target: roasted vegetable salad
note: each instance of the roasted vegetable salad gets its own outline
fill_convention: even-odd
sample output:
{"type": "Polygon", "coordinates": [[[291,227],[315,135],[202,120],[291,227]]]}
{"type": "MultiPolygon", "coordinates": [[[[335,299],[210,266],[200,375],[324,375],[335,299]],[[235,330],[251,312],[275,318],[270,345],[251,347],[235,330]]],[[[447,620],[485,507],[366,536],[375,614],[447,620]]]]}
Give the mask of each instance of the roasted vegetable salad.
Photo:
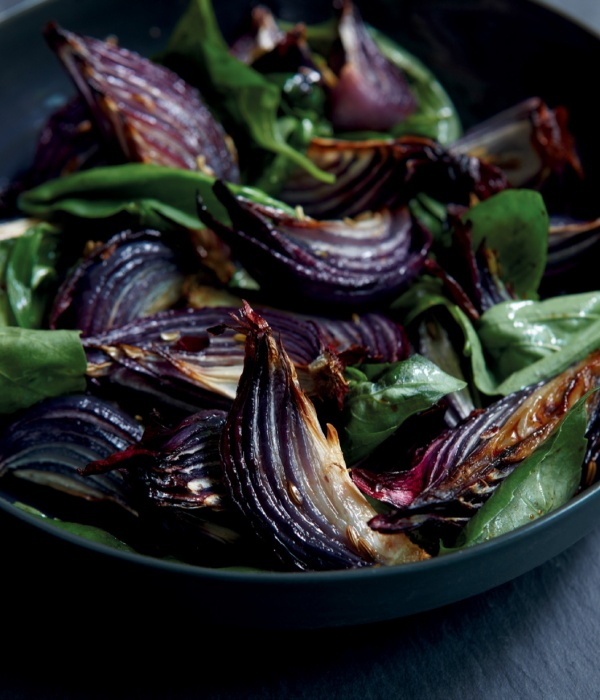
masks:
{"type": "Polygon", "coordinates": [[[500,535],[550,512],[595,481],[600,438],[600,292],[577,276],[578,262],[599,246],[600,220],[580,210],[570,191],[585,178],[564,105],[549,105],[535,96],[465,132],[449,95],[421,61],[364,22],[351,0],[337,1],[325,25],[287,24],[259,5],[233,41],[225,42],[209,0],[192,0],[160,55],[145,58],[109,39],[86,37],[49,22],[43,35],[76,86],[74,96],[48,119],[32,162],[0,195],[0,409],[0,485],[5,498],[80,535],[150,555],[216,567],[248,567],[263,570],[323,570],[392,565],[429,559],[500,535]]]}

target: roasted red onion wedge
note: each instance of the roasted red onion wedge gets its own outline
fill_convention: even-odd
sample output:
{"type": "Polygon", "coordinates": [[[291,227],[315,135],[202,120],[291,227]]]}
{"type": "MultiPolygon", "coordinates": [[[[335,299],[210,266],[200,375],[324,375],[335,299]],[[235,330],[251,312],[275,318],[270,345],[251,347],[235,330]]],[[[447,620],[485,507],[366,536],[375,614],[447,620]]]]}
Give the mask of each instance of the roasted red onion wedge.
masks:
{"type": "Polygon", "coordinates": [[[561,174],[568,166],[581,175],[581,164],[575,149],[575,140],[567,128],[568,114],[562,106],[551,110],[539,97],[533,97],[475,126],[451,146],[456,153],[469,154],[498,167],[506,174],[511,185],[515,187],[535,187],[541,185],[550,173],[561,174]]]}
{"type": "Polygon", "coordinates": [[[239,180],[238,168],[224,132],[202,101],[198,92],[169,70],[115,44],[75,34],[50,23],[45,30],[46,38],[63,63],[88,105],[96,124],[111,147],[121,152],[126,161],[154,163],[204,172],[234,182],[239,180]]]}
{"type": "Polygon", "coordinates": [[[247,306],[240,313],[235,328],[247,336],[245,364],[237,395],[224,430],[221,451],[232,498],[259,536],[271,545],[283,562],[298,569],[321,570],[405,562],[426,558],[425,553],[405,536],[381,536],[365,525],[376,512],[353,484],[346,468],[335,429],[328,425],[326,436],[322,431],[313,405],[300,388],[292,363],[264,319],[247,306]]]}
{"type": "Polygon", "coordinates": [[[165,244],[160,232],[147,230],[138,232],[126,231],[112,237],[107,243],[95,245],[70,273],[56,296],[50,318],[50,328],[65,327],[81,330],[84,335],[95,335],[123,325],[130,321],[171,307],[181,298],[185,276],[183,271],[189,257],[165,244]]]}
{"type": "MultiPolygon", "coordinates": [[[[561,423],[569,409],[590,390],[600,384],[600,352],[596,352],[548,382],[510,395],[498,401],[485,410],[477,412],[463,424],[441,435],[416,454],[416,461],[407,471],[377,474],[358,469],[352,472],[353,481],[369,496],[393,505],[397,510],[375,517],[369,524],[380,532],[401,532],[420,526],[429,519],[445,519],[463,522],[489,497],[498,484],[545,441],[561,423]]],[[[593,396],[588,401],[598,401],[593,396]]]]}
{"type": "Polygon", "coordinates": [[[147,428],[139,442],[102,460],[97,460],[87,465],[83,471],[85,475],[101,474],[117,469],[125,473],[137,497],[146,505],[168,506],[194,509],[201,508],[222,509],[227,500],[227,492],[223,480],[223,473],[219,450],[219,443],[226,416],[226,412],[213,410],[193,414],[173,429],[153,427],[147,428]]]}
{"type": "Polygon", "coordinates": [[[366,211],[376,211],[386,206],[390,207],[405,203],[417,193],[424,192],[443,202],[468,204],[471,193],[483,200],[509,186],[505,175],[496,167],[466,154],[452,153],[433,140],[416,136],[407,136],[394,139],[352,141],[327,138],[313,138],[306,155],[321,169],[335,176],[335,182],[331,184],[320,182],[304,171],[296,170],[285,184],[279,196],[284,201],[301,207],[310,216],[324,218],[351,217],[366,211]]]}
{"type": "Polygon", "coordinates": [[[383,55],[368,32],[358,11],[350,0],[343,0],[338,27],[339,39],[330,58],[330,63],[338,79],[330,94],[330,118],[336,130],[358,130],[386,131],[412,114],[418,106],[402,71],[383,55]]]}
{"type": "MultiPolygon", "coordinates": [[[[191,413],[203,408],[218,407],[228,408],[235,395],[243,363],[245,337],[230,330],[216,333],[210,331],[222,331],[235,307],[216,307],[200,309],[173,310],[153,315],[83,340],[88,358],[88,375],[97,381],[152,396],[162,404],[191,413]]],[[[282,338],[302,377],[304,386],[313,394],[322,398],[330,397],[340,401],[346,389],[342,364],[333,350],[328,347],[315,323],[290,313],[269,310],[264,313],[282,338]]]]}
{"type": "Polygon", "coordinates": [[[132,509],[131,491],[118,473],[102,475],[86,478],[78,472],[91,460],[106,458],[115,452],[121,451],[141,438],[142,429],[138,422],[110,403],[91,396],[73,395],[43,401],[27,411],[20,419],[13,423],[0,441],[0,477],[10,473],[15,476],[78,497],[95,501],[112,501],[127,509],[132,509]]]}
{"type": "Polygon", "coordinates": [[[296,306],[316,301],[323,305],[366,305],[393,298],[416,277],[422,266],[431,244],[431,236],[410,214],[407,208],[381,212],[351,221],[319,221],[305,217],[294,217],[280,210],[262,206],[234,196],[224,183],[216,182],[214,192],[226,208],[232,221],[232,227],[226,226],[212,216],[200,200],[199,217],[204,223],[222,237],[265,293],[270,292],[296,306]]]}

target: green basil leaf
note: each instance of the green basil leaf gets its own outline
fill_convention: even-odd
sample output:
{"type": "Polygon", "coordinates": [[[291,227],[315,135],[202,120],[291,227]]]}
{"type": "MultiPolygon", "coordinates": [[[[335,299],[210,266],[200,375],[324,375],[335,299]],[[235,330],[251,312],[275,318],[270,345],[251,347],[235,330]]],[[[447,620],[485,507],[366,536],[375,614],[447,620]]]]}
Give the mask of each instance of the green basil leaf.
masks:
{"type": "Polygon", "coordinates": [[[8,294],[6,287],[6,266],[16,239],[14,238],[0,240],[0,327],[5,326],[10,326],[15,325],[15,320],[10,305],[8,294]]]}
{"type": "Polygon", "coordinates": [[[537,298],[537,291],[545,269],[547,257],[549,218],[544,202],[540,194],[534,191],[525,189],[503,191],[476,205],[463,215],[463,220],[471,222],[473,245],[475,251],[484,240],[486,247],[497,252],[503,281],[509,283],[516,294],[520,297],[537,298]]]}
{"type": "Polygon", "coordinates": [[[406,419],[418,412],[428,409],[445,395],[464,388],[465,383],[446,374],[423,356],[415,355],[404,361],[391,364],[364,365],[359,368],[346,368],[349,381],[349,390],[344,406],[345,420],[342,447],[348,463],[352,464],[366,456],[398,429],[406,419]]]}
{"type": "Polygon", "coordinates": [[[56,263],[58,258],[59,232],[56,228],[43,222],[36,225],[14,240],[5,267],[5,282],[11,310],[17,325],[26,328],[36,328],[40,326],[57,283],[56,263]]]}
{"type": "Polygon", "coordinates": [[[582,464],[587,444],[585,436],[588,421],[586,406],[589,391],[569,411],[560,425],[538,449],[518,466],[498,487],[489,499],[469,522],[460,534],[457,541],[457,547],[468,547],[488,540],[511,531],[554,510],[570,500],[577,490],[580,482],[582,464]]]}
{"type": "MultiPolygon", "coordinates": [[[[189,228],[198,229],[204,226],[197,217],[196,194],[200,195],[205,204],[216,217],[223,221],[229,221],[227,212],[214,195],[212,189],[215,179],[200,172],[147,164],[132,163],[128,164],[95,168],[52,180],[22,194],[19,200],[19,206],[23,211],[39,218],[51,219],[62,213],[75,217],[91,219],[112,217],[127,212],[143,225],[163,229],[170,222],[189,228]]],[[[232,191],[249,199],[293,213],[292,209],[283,203],[273,199],[260,190],[237,185],[230,185],[232,191]]]]}
{"type": "Polygon", "coordinates": [[[1,327],[0,332],[0,413],[10,413],[29,406],[45,398],[85,390],[86,356],[80,341],[78,331],[52,331],[23,329],[18,327],[1,327]]]}
{"type": "Polygon", "coordinates": [[[478,324],[478,336],[494,370],[498,393],[507,394],[529,385],[556,375],[600,346],[600,291],[551,298],[543,301],[505,302],[489,309],[481,318],[478,324]]]}
{"type": "Polygon", "coordinates": [[[134,549],[103,529],[92,525],[61,520],[47,515],[30,505],[19,502],[15,502],[13,505],[20,510],[49,523],[54,527],[91,541],[122,551],[134,553],[134,549]]]}
{"type": "Polygon", "coordinates": [[[212,94],[216,98],[211,102],[224,117],[225,121],[234,123],[237,129],[246,134],[260,147],[284,156],[306,170],[314,177],[325,182],[334,182],[333,176],[320,170],[304,155],[289,145],[279,129],[277,118],[281,99],[281,90],[257,71],[241,62],[231,54],[219,28],[210,0],[192,0],[172,33],[166,51],[160,58],[167,65],[175,66],[182,61],[194,67],[198,77],[196,82],[209,99],[212,94]]]}

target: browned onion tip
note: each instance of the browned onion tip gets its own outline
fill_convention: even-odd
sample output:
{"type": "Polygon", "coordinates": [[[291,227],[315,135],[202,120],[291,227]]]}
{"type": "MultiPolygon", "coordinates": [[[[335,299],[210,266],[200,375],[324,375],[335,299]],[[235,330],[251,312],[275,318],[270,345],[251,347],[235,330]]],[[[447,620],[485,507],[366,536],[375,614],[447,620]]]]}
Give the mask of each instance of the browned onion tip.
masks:
{"type": "Polygon", "coordinates": [[[44,30],[45,37],[62,62],[90,108],[97,125],[111,146],[121,151],[126,161],[145,162],[201,171],[236,183],[239,179],[239,173],[235,157],[222,129],[203,102],[197,90],[187,84],[171,71],[111,42],[78,35],[50,23],[44,30]]]}
{"type": "Polygon", "coordinates": [[[336,130],[356,130],[387,131],[413,113],[417,107],[417,102],[402,71],[383,55],[368,32],[358,11],[350,0],[343,0],[338,27],[339,37],[330,61],[339,78],[330,93],[330,118],[336,130]]]}
{"type": "Polygon", "coordinates": [[[260,57],[274,50],[280,41],[284,38],[285,34],[279,27],[270,9],[260,4],[252,9],[248,28],[237,38],[230,48],[230,52],[241,61],[247,64],[251,64],[260,57]]]}
{"type": "Polygon", "coordinates": [[[538,187],[552,172],[560,174],[568,167],[572,168],[579,176],[583,176],[581,163],[576,151],[575,140],[567,128],[568,114],[564,107],[551,108],[538,97],[532,97],[488,119],[466,132],[451,148],[454,152],[475,155],[484,161],[502,169],[513,187],[538,187]]]}
{"type": "Polygon", "coordinates": [[[383,536],[373,532],[366,524],[376,513],[373,508],[352,482],[347,471],[335,429],[331,426],[323,433],[314,407],[299,386],[293,366],[266,321],[246,304],[237,319],[240,332],[246,334],[246,359],[235,402],[228,416],[221,443],[221,453],[232,498],[259,536],[269,544],[285,564],[299,569],[321,570],[407,562],[427,558],[426,554],[405,536],[383,536]]]}

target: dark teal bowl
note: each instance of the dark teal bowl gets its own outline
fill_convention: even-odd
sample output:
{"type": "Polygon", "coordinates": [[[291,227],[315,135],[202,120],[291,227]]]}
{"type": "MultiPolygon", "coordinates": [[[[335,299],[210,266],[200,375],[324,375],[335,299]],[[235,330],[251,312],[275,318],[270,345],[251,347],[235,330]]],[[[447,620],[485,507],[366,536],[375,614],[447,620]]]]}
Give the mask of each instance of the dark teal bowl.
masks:
{"type": "MultiPolygon", "coordinates": [[[[32,552],[44,560],[46,584],[60,575],[63,581],[77,578],[77,590],[92,594],[117,588],[137,606],[158,606],[167,615],[235,625],[288,628],[304,628],[360,624],[396,618],[437,607],[475,595],[523,574],[569,547],[595,527],[600,509],[599,483],[554,512],[495,540],[433,560],[396,567],[317,573],[236,573],[179,564],[116,551],[65,532],[14,507],[0,492],[0,524],[14,523],[17,543],[22,542],[24,567],[32,552]]],[[[571,126],[579,141],[591,191],[599,186],[600,141],[595,114],[589,103],[588,66],[600,66],[600,39],[582,28],[526,0],[423,0],[401,3],[374,0],[359,3],[367,20],[392,35],[421,58],[441,79],[468,125],[535,94],[552,104],[567,104],[571,114],[571,126]]],[[[25,166],[32,156],[35,136],[48,113],[73,90],[42,41],[40,30],[52,18],[70,29],[98,36],[116,34],[123,45],[148,55],[159,50],[186,1],[128,0],[127,4],[113,0],[53,0],[0,17],[0,65],[12,67],[0,72],[0,92],[3,102],[0,142],[0,183],[25,166]]],[[[300,3],[283,0],[271,4],[281,17],[314,21],[324,18],[326,3],[316,0],[300,3]]],[[[248,2],[216,3],[226,32],[232,30],[248,2]]],[[[28,571],[38,571],[30,560],[28,571]]]]}

